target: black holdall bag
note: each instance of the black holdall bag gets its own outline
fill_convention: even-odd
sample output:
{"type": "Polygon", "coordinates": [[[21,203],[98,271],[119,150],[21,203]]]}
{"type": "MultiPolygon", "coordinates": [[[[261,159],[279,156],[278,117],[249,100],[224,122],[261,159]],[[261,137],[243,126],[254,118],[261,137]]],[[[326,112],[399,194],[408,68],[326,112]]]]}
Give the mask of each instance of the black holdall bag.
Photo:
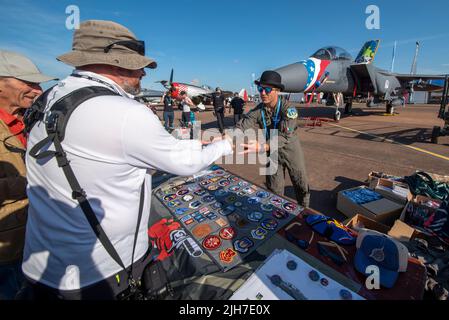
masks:
{"type": "Polygon", "coordinates": [[[128,276],[128,287],[121,293],[117,297],[118,300],[144,300],[146,296],[142,293],[146,290],[142,286],[140,279],[134,279],[133,274],[134,255],[139,229],[141,222],[144,199],[144,183],[142,184],[140,197],[139,210],[132,252],[132,262],[128,271],[123,262],[104,231],[93,210],[88,201],[86,193],[79,184],[67,158],[61,143],[63,141],[67,124],[70,117],[73,112],[79,105],[88,100],[95,97],[109,95],[120,95],[105,87],[95,86],[90,87],[84,87],[74,91],[65,96],[54,103],[48,113],[44,112],[47,97],[52,88],[49,89],[37,99],[26,115],[24,120],[26,127],[26,132],[30,133],[35,123],[39,121],[43,121],[46,115],[45,125],[47,133],[47,137],[32,147],[29,153],[34,159],[55,158],[67,179],[72,190],[72,198],[78,202],[92,229],[105,249],[117,264],[121,266],[124,271],[128,276]],[[50,151],[45,148],[49,143],[53,143],[55,147],[55,151],[50,151]]]}

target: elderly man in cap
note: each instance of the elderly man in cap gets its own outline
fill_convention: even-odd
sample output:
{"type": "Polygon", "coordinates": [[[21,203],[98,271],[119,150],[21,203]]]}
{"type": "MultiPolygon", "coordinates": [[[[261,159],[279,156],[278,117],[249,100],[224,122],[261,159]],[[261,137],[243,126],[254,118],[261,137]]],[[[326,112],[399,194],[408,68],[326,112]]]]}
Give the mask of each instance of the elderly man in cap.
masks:
{"type": "Polygon", "coordinates": [[[25,228],[28,202],[26,192],[26,172],[24,158],[27,143],[24,131],[23,115],[25,111],[42,92],[39,84],[54,79],[41,73],[37,67],[29,59],[22,55],[14,52],[0,50],[0,179],[0,299],[12,299],[21,286],[22,273],[20,268],[22,257],[25,234],[25,228]]]}
{"type": "MultiPolygon", "coordinates": [[[[286,103],[282,103],[279,93],[284,87],[281,81],[281,76],[276,71],[264,71],[260,79],[255,81],[262,100],[262,102],[249,112],[244,117],[235,127],[244,131],[248,129],[262,129],[264,133],[266,141],[270,140],[272,134],[276,134],[278,138],[278,143],[277,150],[271,150],[272,152],[269,165],[277,164],[277,170],[266,177],[266,183],[269,190],[277,194],[284,194],[285,169],[287,169],[294,187],[296,199],[300,205],[308,207],[310,195],[305,166],[304,156],[297,133],[297,120],[298,114],[295,107],[289,107],[286,103]]],[[[243,153],[266,151],[270,153],[270,146],[268,143],[262,144],[252,140],[249,144],[242,144],[246,149],[243,153]]]]}
{"type": "Polygon", "coordinates": [[[36,122],[30,133],[27,157],[30,205],[26,236],[23,270],[37,299],[123,299],[135,291],[144,267],[148,262],[148,252],[149,242],[147,234],[151,197],[151,170],[159,170],[182,176],[188,176],[203,170],[219,158],[232,153],[232,144],[225,139],[211,143],[204,147],[199,140],[177,140],[166,131],[157,117],[148,108],[132,99],[140,90],[140,83],[146,68],[156,69],[156,62],[145,56],[144,42],[138,40],[134,34],[122,25],[110,21],[90,20],[82,23],[74,33],[72,51],[57,58],[61,61],[75,68],[72,74],[60,82],[50,92],[42,94],[44,108],[47,118],[46,123],[36,122]],[[53,128],[53,103],[61,107],[62,103],[68,108],[74,104],[78,105],[67,122],[63,142],[58,137],[51,143],[43,143],[53,128]],[[77,97],[77,92],[89,89],[104,93],[89,99],[85,96],[77,97]],[[43,146],[43,153],[36,153],[43,146]]]}

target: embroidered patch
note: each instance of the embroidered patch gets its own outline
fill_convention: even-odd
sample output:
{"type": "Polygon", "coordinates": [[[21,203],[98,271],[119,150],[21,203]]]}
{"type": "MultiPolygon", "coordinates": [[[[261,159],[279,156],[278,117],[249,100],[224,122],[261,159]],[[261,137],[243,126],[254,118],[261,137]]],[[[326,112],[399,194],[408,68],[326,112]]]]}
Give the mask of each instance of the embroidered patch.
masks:
{"type": "Polygon", "coordinates": [[[221,261],[222,261],[225,263],[231,263],[236,255],[237,255],[236,251],[230,248],[228,248],[220,252],[219,256],[221,261]]]}
{"type": "Polygon", "coordinates": [[[210,225],[206,224],[196,226],[192,231],[192,234],[198,238],[202,238],[206,236],[212,232],[212,229],[210,225]]]}
{"type": "Polygon", "coordinates": [[[249,251],[249,250],[254,244],[248,237],[244,237],[244,238],[237,240],[234,243],[234,249],[239,252],[241,253],[245,253],[249,251]]]}
{"type": "Polygon", "coordinates": [[[290,119],[295,119],[299,116],[298,115],[296,108],[292,107],[287,109],[287,117],[290,119]]]}
{"type": "Polygon", "coordinates": [[[204,247],[208,250],[214,250],[221,246],[221,241],[219,237],[215,235],[208,235],[203,241],[203,247],[204,247]]]}
{"type": "Polygon", "coordinates": [[[219,235],[222,239],[226,240],[230,240],[234,238],[236,234],[235,229],[231,227],[225,227],[219,231],[219,235]]]}

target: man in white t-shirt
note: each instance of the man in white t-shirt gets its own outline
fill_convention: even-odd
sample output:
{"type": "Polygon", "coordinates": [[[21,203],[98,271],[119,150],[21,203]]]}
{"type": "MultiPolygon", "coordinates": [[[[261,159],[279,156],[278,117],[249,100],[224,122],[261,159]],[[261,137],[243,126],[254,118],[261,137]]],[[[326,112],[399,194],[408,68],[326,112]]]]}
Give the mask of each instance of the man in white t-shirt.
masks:
{"type": "Polygon", "coordinates": [[[181,100],[182,110],[182,121],[186,127],[191,123],[191,108],[195,107],[195,105],[192,101],[187,95],[186,91],[181,91],[179,96],[181,100]]]}
{"type": "MultiPolygon", "coordinates": [[[[145,56],[143,42],[137,40],[134,34],[119,24],[108,21],[91,20],[82,23],[74,33],[73,50],[57,59],[76,68],[72,74],[60,82],[48,93],[45,108],[47,112],[55,102],[80,88],[93,86],[106,88],[116,94],[94,97],[80,104],[72,114],[67,124],[62,145],[70,165],[99,223],[127,269],[133,264],[133,279],[140,279],[149,245],[147,233],[151,195],[151,179],[150,170],[154,169],[185,176],[191,175],[204,169],[219,158],[232,153],[232,145],[227,139],[212,143],[205,147],[197,140],[177,140],[164,129],[159,120],[146,106],[135,101],[132,97],[140,91],[140,82],[145,73],[144,68],[156,68],[156,62],[145,56]],[[139,228],[134,260],[132,256],[142,185],[144,186],[143,216],[139,228]]],[[[72,198],[72,190],[66,177],[54,157],[37,159],[29,152],[41,141],[47,137],[46,121],[39,121],[34,125],[29,137],[26,159],[28,170],[29,217],[26,230],[25,250],[22,268],[36,299],[114,299],[128,287],[128,274],[111,256],[96,236],[78,202],[72,198]]],[[[42,148],[48,151],[55,150],[55,144],[42,148]]]]}

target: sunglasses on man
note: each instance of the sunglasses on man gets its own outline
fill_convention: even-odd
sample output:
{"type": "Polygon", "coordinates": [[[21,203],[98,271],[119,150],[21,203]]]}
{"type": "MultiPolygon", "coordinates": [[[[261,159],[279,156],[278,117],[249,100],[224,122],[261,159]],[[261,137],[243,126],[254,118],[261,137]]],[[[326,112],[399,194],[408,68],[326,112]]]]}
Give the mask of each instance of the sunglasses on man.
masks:
{"type": "Polygon", "coordinates": [[[258,85],[257,87],[257,91],[258,89],[259,93],[262,93],[264,90],[266,94],[270,94],[272,92],[273,88],[271,87],[266,87],[258,85]]]}
{"type": "Polygon", "coordinates": [[[112,43],[106,47],[104,48],[104,52],[107,53],[113,48],[111,47],[118,45],[123,46],[133,51],[134,51],[143,56],[145,55],[145,45],[144,41],[140,40],[122,40],[124,41],[119,41],[112,43]]]}

